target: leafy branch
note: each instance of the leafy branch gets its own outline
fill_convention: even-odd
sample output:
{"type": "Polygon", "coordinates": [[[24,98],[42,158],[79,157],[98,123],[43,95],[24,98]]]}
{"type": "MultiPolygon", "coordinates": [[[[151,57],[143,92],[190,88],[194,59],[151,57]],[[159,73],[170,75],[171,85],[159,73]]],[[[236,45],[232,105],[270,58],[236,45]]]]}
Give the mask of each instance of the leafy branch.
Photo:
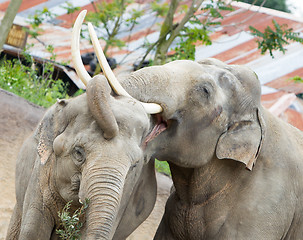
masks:
{"type": "Polygon", "coordinates": [[[273,29],[269,26],[267,26],[263,33],[255,28],[251,26],[249,28],[251,31],[252,35],[256,36],[257,38],[258,48],[261,49],[261,54],[265,54],[268,50],[272,58],[274,58],[273,51],[273,50],[277,50],[282,51],[284,55],[286,50],[284,45],[289,45],[289,41],[295,41],[301,43],[303,43],[303,38],[300,37],[300,33],[296,32],[295,31],[294,33],[292,28],[287,28],[287,24],[279,25],[275,20],[271,21],[273,22],[274,29],[273,29]]]}
{"type": "Polygon", "coordinates": [[[94,4],[95,12],[89,12],[86,19],[92,23],[95,27],[101,27],[105,30],[105,34],[102,34],[101,38],[106,42],[106,44],[103,50],[106,56],[107,49],[108,51],[109,46],[113,47],[114,46],[120,48],[125,46],[125,42],[119,39],[117,36],[121,31],[123,23],[128,27],[127,31],[131,31],[137,23],[138,19],[144,14],[144,11],[133,9],[126,14],[125,13],[127,7],[135,1],[132,0],[116,0],[109,2],[103,1],[97,4],[94,4]]]}
{"type": "Polygon", "coordinates": [[[78,208],[71,216],[70,209],[72,201],[70,201],[66,204],[62,210],[62,212],[58,212],[58,215],[61,221],[59,228],[60,229],[56,229],[56,233],[60,236],[61,239],[68,240],[75,240],[80,239],[81,235],[80,232],[83,225],[82,221],[81,223],[81,218],[85,215],[85,211],[88,207],[89,201],[90,200],[86,199],[81,208],[78,208]]]}
{"type": "Polygon", "coordinates": [[[217,26],[222,24],[218,19],[223,19],[223,14],[222,16],[221,11],[233,11],[234,9],[228,4],[224,2],[220,1],[210,1],[204,6],[201,9],[203,15],[208,16],[204,20],[200,20],[199,17],[202,14],[196,15],[193,14],[191,18],[189,18],[188,23],[190,23],[186,25],[180,30],[179,35],[180,41],[178,41],[177,45],[174,49],[175,53],[172,60],[181,59],[190,59],[195,60],[195,43],[199,42],[206,45],[211,45],[212,43],[211,39],[209,35],[211,31],[210,28],[213,26],[217,26]]]}

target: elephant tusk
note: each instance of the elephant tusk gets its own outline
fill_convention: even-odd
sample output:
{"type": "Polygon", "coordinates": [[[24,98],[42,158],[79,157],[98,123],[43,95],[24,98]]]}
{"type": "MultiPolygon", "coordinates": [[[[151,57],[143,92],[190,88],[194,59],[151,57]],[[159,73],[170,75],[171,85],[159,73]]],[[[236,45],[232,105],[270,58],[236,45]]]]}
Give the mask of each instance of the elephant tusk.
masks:
{"type": "Polygon", "coordinates": [[[131,97],[120,84],[115,76],[108,63],[105,56],[103,51],[100,45],[95,31],[93,26],[89,21],[88,26],[88,28],[91,40],[98,59],[102,70],[109,83],[116,94],[122,96],[131,97]]]}
{"type": "MultiPolygon", "coordinates": [[[[134,98],[128,94],[118,81],[110,67],[108,63],[101,47],[94,29],[91,23],[88,23],[88,28],[90,36],[91,39],[98,59],[102,70],[112,88],[117,95],[125,96],[127,97],[134,98]]],[[[154,103],[146,103],[140,102],[148,114],[155,114],[159,113],[163,111],[162,107],[158,104],[154,103]]]]}
{"type": "Polygon", "coordinates": [[[78,16],[74,24],[74,26],[72,32],[71,50],[73,63],[76,70],[77,74],[82,82],[86,86],[89,80],[91,80],[91,77],[87,72],[82,62],[80,52],[80,46],[79,48],[80,40],[80,33],[82,24],[86,14],[87,10],[83,10],[78,16]]]}
{"type": "MultiPolygon", "coordinates": [[[[102,49],[99,43],[97,36],[91,23],[89,23],[88,26],[90,36],[98,59],[102,70],[112,88],[114,92],[118,95],[129,97],[135,99],[131,96],[130,96],[120,84],[116,78],[109,65],[105,57],[102,49]]],[[[84,67],[81,58],[79,44],[80,32],[83,21],[87,12],[86,10],[83,10],[78,16],[75,22],[74,27],[72,33],[72,41],[71,45],[72,53],[72,57],[75,67],[77,73],[79,77],[86,87],[88,81],[91,79],[91,78],[84,67]]],[[[162,107],[158,104],[154,103],[146,103],[140,102],[148,114],[155,114],[159,113],[163,111],[162,107]]]]}

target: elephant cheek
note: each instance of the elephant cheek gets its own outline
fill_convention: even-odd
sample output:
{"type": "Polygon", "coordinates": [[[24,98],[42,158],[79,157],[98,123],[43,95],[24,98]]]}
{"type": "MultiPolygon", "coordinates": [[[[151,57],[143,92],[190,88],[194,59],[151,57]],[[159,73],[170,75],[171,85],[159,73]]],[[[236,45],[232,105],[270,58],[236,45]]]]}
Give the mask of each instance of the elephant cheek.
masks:
{"type": "Polygon", "coordinates": [[[88,164],[82,173],[82,181],[80,186],[79,197],[82,202],[84,202],[85,198],[89,199],[89,205],[86,214],[86,239],[111,239],[116,230],[117,224],[116,220],[121,201],[126,177],[130,167],[130,164],[123,164],[120,162],[116,162],[111,159],[105,162],[102,158],[102,166],[96,166],[92,164],[88,164]]]}

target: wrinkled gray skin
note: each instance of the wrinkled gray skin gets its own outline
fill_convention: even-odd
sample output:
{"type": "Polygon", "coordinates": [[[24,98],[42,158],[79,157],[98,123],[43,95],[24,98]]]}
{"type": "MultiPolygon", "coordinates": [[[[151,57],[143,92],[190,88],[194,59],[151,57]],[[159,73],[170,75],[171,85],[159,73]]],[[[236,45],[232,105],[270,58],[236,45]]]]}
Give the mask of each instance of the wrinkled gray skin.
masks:
{"type": "Polygon", "coordinates": [[[150,213],[155,203],[156,189],[155,175],[153,163],[145,160],[150,158],[145,155],[141,146],[145,136],[149,133],[151,125],[149,118],[141,104],[136,101],[126,97],[109,96],[111,90],[105,77],[96,77],[91,82],[101,82],[102,87],[93,85],[90,89],[102,92],[101,96],[102,100],[100,107],[106,112],[101,117],[94,113],[96,106],[91,106],[98,97],[93,96],[91,104],[88,99],[89,92],[71,100],[61,100],[50,108],[33,134],[25,142],[18,157],[16,171],[16,196],[17,202],[11,220],[8,232],[7,239],[58,239],[55,230],[59,225],[58,213],[68,201],[72,200],[72,211],[80,207],[79,196],[83,203],[87,197],[90,201],[86,214],[86,222],[83,231],[82,239],[111,239],[116,232],[116,239],[123,239],[135,229],[150,213]],[[127,222],[127,228],[118,227],[120,221],[124,221],[122,215],[126,216],[133,220],[127,222]],[[103,119],[107,112],[114,113],[107,118],[114,118],[114,124],[108,127],[107,119],[103,119]],[[128,204],[130,210],[125,210],[128,204]],[[114,127],[117,123],[118,130],[114,127]],[[107,130],[113,128],[111,132],[107,130]]]}
{"type": "Polygon", "coordinates": [[[303,137],[300,131],[273,116],[260,105],[260,84],[254,72],[243,66],[232,66],[213,59],[209,59],[198,63],[187,61],[178,61],[169,63],[163,66],[139,70],[124,80],[124,85],[134,84],[142,92],[127,87],[130,94],[140,100],[160,103],[164,109],[163,117],[168,123],[168,129],[159,135],[157,139],[149,145],[157,159],[169,161],[175,188],[166,205],[165,213],[154,239],[181,239],[185,240],[218,239],[246,240],[251,239],[303,239],[303,222],[302,215],[303,201],[302,197],[303,189],[303,137]]]}

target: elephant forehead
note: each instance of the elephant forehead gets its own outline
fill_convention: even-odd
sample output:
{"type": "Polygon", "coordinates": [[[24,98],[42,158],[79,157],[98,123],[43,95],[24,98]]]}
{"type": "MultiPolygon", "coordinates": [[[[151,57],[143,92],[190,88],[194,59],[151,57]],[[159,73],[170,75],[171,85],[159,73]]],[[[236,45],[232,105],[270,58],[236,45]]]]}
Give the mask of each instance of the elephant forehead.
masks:
{"type": "Polygon", "coordinates": [[[181,82],[185,83],[189,80],[186,79],[192,79],[203,70],[201,67],[201,65],[196,62],[195,62],[188,60],[178,60],[180,61],[175,61],[167,64],[162,67],[167,71],[167,72],[170,76],[170,81],[174,82],[175,83],[179,82],[180,80],[184,80],[181,82]]]}
{"type": "Polygon", "coordinates": [[[58,142],[63,144],[68,148],[69,148],[73,145],[78,144],[82,145],[86,145],[86,143],[91,142],[97,141],[98,139],[103,140],[103,133],[102,131],[95,120],[88,114],[80,114],[75,117],[76,118],[70,119],[70,120],[68,124],[63,133],[62,133],[56,138],[62,140],[58,142]]]}
{"type": "Polygon", "coordinates": [[[244,66],[234,65],[224,65],[220,66],[214,65],[202,65],[203,72],[204,72],[213,77],[213,79],[221,88],[231,92],[239,97],[244,98],[251,97],[256,102],[260,101],[261,95],[261,86],[257,76],[250,68],[244,66]]]}
{"type": "Polygon", "coordinates": [[[117,99],[113,98],[110,103],[111,108],[118,123],[119,127],[119,128],[124,127],[128,129],[148,129],[150,123],[148,114],[146,112],[141,104],[141,103],[134,99],[131,99],[127,97],[118,97],[117,99]]]}

